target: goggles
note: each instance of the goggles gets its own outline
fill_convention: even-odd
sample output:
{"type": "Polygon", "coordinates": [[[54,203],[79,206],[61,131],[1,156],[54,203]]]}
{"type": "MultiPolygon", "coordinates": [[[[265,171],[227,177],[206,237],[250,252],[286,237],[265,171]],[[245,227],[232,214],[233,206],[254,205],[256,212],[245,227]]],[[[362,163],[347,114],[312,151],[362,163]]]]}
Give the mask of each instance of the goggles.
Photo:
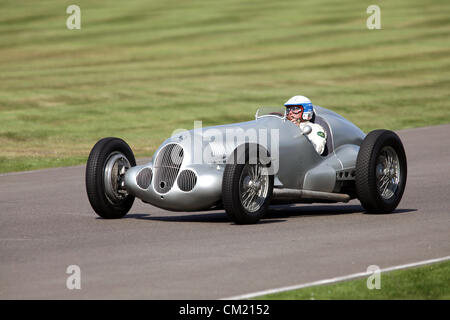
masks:
{"type": "Polygon", "coordinates": [[[292,111],[293,113],[297,114],[303,111],[303,107],[301,106],[288,106],[286,109],[286,113],[288,114],[292,111]]]}

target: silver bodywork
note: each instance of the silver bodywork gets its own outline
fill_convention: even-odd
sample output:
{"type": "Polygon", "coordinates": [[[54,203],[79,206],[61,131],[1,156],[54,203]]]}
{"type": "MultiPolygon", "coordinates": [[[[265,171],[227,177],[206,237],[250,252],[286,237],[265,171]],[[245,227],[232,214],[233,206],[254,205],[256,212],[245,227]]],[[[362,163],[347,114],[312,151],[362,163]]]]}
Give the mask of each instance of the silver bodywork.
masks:
{"type": "Polygon", "coordinates": [[[354,179],[355,165],[358,152],[365,135],[358,127],[336,113],[314,105],[315,113],[314,122],[323,126],[327,132],[327,154],[322,156],[316,152],[311,142],[301,132],[299,128],[281,116],[271,115],[257,116],[256,120],[239,123],[192,130],[175,135],[163,142],[154,155],[151,162],[144,165],[132,167],[125,173],[125,187],[129,193],[152,205],[174,211],[191,211],[207,209],[221,203],[222,181],[225,165],[224,161],[230,157],[241,142],[235,141],[224,143],[213,141],[203,133],[208,129],[225,135],[226,130],[239,128],[245,131],[251,129],[257,131],[267,129],[275,129],[279,138],[278,152],[273,152],[269,136],[266,143],[260,143],[270,153],[272,161],[277,164],[278,170],[275,176],[275,188],[305,190],[333,193],[340,193],[345,186],[350,185],[354,179]],[[202,151],[212,155],[211,161],[197,163],[192,141],[200,142],[202,151]],[[169,149],[178,152],[180,158],[170,160],[165,156],[169,149]],[[150,181],[148,188],[144,180],[150,181]],[[276,158],[271,155],[278,154],[276,158]]]}

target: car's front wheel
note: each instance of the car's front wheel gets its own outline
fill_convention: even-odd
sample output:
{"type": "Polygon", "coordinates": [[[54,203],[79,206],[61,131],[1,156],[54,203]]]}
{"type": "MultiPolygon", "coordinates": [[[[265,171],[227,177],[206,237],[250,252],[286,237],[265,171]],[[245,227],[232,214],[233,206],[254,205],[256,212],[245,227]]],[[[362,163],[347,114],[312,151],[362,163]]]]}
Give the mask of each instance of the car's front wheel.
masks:
{"type": "Polygon", "coordinates": [[[361,144],[356,163],[356,175],[355,179],[357,196],[365,210],[370,213],[389,213],[395,210],[401,199],[405,189],[407,173],[407,164],[405,151],[402,143],[399,137],[394,132],[386,130],[376,130],[369,133],[361,144]]]}
{"type": "Polygon", "coordinates": [[[252,164],[248,161],[244,164],[227,164],[224,171],[222,187],[222,197],[223,205],[229,217],[237,224],[250,224],[258,222],[266,213],[272,197],[274,181],[273,175],[269,175],[265,167],[258,159],[257,163],[252,164]]]}
{"type": "Polygon", "coordinates": [[[124,179],[126,171],[131,167],[136,165],[135,158],[131,149],[126,142],[118,138],[109,137],[99,140],[94,146],[91,151],[87,162],[85,179],[87,195],[91,205],[94,210],[101,218],[112,219],[120,218],[127,214],[134,202],[134,196],[128,194],[124,184],[124,179]]]}

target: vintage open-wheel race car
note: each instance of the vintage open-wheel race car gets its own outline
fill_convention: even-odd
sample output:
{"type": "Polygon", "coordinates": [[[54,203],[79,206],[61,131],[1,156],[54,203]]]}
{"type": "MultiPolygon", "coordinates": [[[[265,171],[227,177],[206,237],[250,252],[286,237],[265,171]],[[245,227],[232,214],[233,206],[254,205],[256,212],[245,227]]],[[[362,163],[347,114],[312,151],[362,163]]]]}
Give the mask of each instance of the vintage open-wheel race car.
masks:
{"type": "Polygon", "coordinates": [[[181,131],[175,133],[161,144],[147,164],[137,165],[131,148],[122,139],[110,137],[99,140],[90,152],[86,168],[86,186],[88,198],[95,212],[103,218],[121,218],[130,210],[136,197],[149,204],[172,211],[195,211],[224,208],[229,217],[238,224],[256,223],[266,214],[269,204],[346,202],[357,197],[368,213],[388,213],[394,211],[401,199],[405,188],[407,173],[407,161],[403,145],[396,133],[386,130],[374,130],[366,135],[355,125],[336,113],[315,105],[312,122],[322,125],[327,137],[325,151],[319,155],[308,138],[311,128],[307,126],[303,130],[286,119],[285,108],[259,108],[253,121],[181,131]]]}

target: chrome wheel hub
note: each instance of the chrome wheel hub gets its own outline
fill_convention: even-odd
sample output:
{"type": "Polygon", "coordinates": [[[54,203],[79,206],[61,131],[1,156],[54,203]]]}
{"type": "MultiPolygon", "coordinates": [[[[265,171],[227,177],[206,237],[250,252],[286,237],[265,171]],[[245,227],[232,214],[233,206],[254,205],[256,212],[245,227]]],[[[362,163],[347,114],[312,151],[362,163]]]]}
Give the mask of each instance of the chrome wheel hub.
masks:
{"type": "Polygon", "coordinates": [[[129,194],[126,190],[124,180],[126,172],[131,166],[127,158],[122,153],[118,152],[113,152],[109,157],[106,162],[104,169],[104,177],[105,193],[109,201],[113,203],[116,203],[124,199],[129,194]]]}
{"type": "Polygon", "coordinates": [[[242,206],[249,212],[255,212],[259,210],[267,197],[269,184],[269,178],[267,174],[263,174],[263,167],[259,164],[245,164],[241,174],[239,185],[240,198],[242,206]]]}
{"type": "Polygon", "coordinates": [[[381,149],[380,154],[377,159],[376,169],[377,187],[379,193],[383,199],[387,200],[393,197],[398,187],[400,181],[400,177],[401,171],[398,157],[396,152],[391,146],[387,146],[381,149]]]}

